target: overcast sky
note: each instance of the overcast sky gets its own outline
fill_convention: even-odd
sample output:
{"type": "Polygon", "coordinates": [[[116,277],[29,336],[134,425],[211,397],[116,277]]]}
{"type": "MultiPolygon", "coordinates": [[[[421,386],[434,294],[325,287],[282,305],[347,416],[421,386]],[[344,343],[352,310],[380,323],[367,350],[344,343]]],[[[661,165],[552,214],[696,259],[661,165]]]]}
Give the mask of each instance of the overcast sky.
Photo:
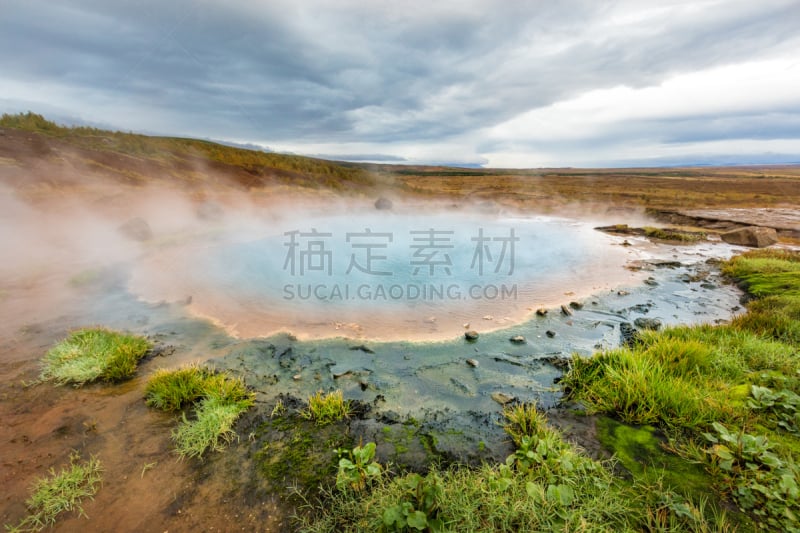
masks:
{"type": "Polygon", "coordinates": [[[393,2],[374,0],[289,1],[81,0],[0,0],[0,111],[36,111],[60,122],[93,124],[116,129],[254,143],[275,150],[345,159],[519,167],[800,161],[800,0],[690,1],[549,1],[409,0],[393,2]]]}

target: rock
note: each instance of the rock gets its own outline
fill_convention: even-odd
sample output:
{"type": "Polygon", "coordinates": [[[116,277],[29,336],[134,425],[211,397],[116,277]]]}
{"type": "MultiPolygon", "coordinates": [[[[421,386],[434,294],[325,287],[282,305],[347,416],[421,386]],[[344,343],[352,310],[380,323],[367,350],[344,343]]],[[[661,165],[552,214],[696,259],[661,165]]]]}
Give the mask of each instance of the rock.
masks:
{"type": "Polygon", "coordinates": [[[477,360],[473,359],[467,359],[466,362],[470,367],[476,368],[479,366],[479,362],[477,360]]]}
{"type": "Polygon", "coordinates": [[[302,376],[300,374],[296,374],[292,376],[294,381],[298,381],[300,380],[302,376]]]}
{"type": "Polygon", "coordinates": [[[576,301],[573,301],[569,303],[569,305],[572,309],[579,310],[583,308],[585,306],[581,303],[576,301]]]}
{"type": "Polygon", "coordinates": [[[725,242],[731,244],[758,248],[767,247],[776,243],[778,239],[776,230],[772,228],[757,226],[751,226],[740,228],[725,232],[720,235],[721,239],[725,242]]]}
{"type": "Polygon", "coordinates": [[[515,336],[514,336],[509,339],[511,343],[518,344],[524,344],[526,341],[525,337],[521,335],[517,335],[515,336]]]}
{"type": "Polygon", "coordinates": [[[495,401],[502,405],[505,405],[515,400],[514,396],[501,392],[495,392],[491,394],[491,398],[495,401]]]}
{"type": "Polygon", "coordinates": [[[141,242],[150,240],[153,236],[152,231],[148,223],[143,218],[138,217],[128,220],[117,228],[119,232],[129,239],[141,242]]]}
{"type": "Polygon", "coordinates": [[[482,317],[483,319],[489,321],[494,320],[494,317],[491,315],[486,315],[482,317]]]}
{"type": "Polygon", "coordinates": [[[361,344],[362,345],[351,346],[349,349],[352,351],[361,351],[365,353],[372,354],[376,353],[371,349],[365,345],[361,344]]]}
{"type": "Polygon", "coordinates": [[[388,210],[393,208],[393,202],[389,199],[385,197],[379,197],[375,202],[375,208],[379,210],[388,210]]]}
{"type": "Polygon", "coordinates": [[[622,290],[618,290],[617,293],[620,296],[626,296],[630,294],[628,291],[622,290]]]}
{"type": "Polygon", "coordinates": [[[546,336],[550,338],[554,338],[556,336],[556,332],[552,330],[547,330],[546,332],[546,336]]]}
{"type": "Polygon", "coordinates": [[[659,284],[654,278],[650,277],[644,281],[645,284],[649,286],[658,286],[659,284]]]}
{"type": "Polygon", "coordinates": [[[468,330],[470,331],[465,332],[464,337],[465,335],[466,340],[470,341],[474,341],[478,339],[479,337],[479,333],[473,330],[468,330]]]}
{"type": "Polygon", "coordinates": [[[562,304],[560,307],[561,309],[562,314],[566,316],[570,316],[573,314],[569,307],[566,307],[568,306],[562,304]]]}
{"type": "Polygon", "coordinates": [[[629,323],[625,322],[620,324],[620,339],[622,345],[630,347],[634,345],[636,341],[637,333],[636,329],[629,323]]]}
{"type": "Polygon", "coordinates": [[[634,325],[641,329],[645,329],[657,331],[661,328],[662,324],[661,320],[656,318],[647,318],[641,317],[634,320],[634,325]]]}
{"type": "Polygon", "coordinates": [[[543,316],[547,315],[548,311],[548,310],[544,308],[540,308],[536,310],[536,314],[539,316],[543,316]]]}
{"type": "Polygon", "coordinates": [[[352,370],[348,369],[343,371],[331,373],[334,379],[338,379],[347,376],[354,374],[352,370]]]}

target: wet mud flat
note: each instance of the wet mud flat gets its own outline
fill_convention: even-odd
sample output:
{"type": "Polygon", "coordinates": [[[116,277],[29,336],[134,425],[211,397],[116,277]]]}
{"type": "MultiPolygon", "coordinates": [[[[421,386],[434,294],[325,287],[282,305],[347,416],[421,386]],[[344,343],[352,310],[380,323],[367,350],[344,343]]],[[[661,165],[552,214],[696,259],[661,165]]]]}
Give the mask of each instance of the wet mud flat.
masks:
{"type": "Polygon", "coordinates": [[[378,459],[400,469],[422,470],[434,462],[442,464],[503,460],[512,447],[501,427],[502,403],[534,402],[551,412],[551,422],[564,428],[567,436],[598,452],[592,420],[585,423],[559,407],[558,380],[573,353],[586,356],[597,350],[618,346],[631,329],[683,323],[724,321],[738,308],[739,292],[720,278],[715,258],[732,253],[725,245],[709,244],[676,248],[663,245],[629,266],[646,277],[644,283],[607,291],[577,301],[564,294],[564,307],[551,307],[544,316],[533,314],[527,321],[500,330],[489,319],[476,342],[468,342],[461,331],[453,331],[453,340],[438,342],[385,342],[343,338],[300,342],[288,333],[261,339],[236,339],[207,321],[192,317],[181,303],[147,304],[128,291],[125,265],[109,269],[71,293],[70,312],[27,325],[4,338],[0,399],[3,497],[2,520],[11,524],[22,515],[31,481],[64,464],[72,449],[99,456],[105,467],[103,489],[83,506],[91,521],[68,516],[55,529],[65,531],[79,527],[121,531],[205,529],[263,531],[289,530],[295,492],[333,481],[335,467],[333,449],[371,441],[378,443],[378,459]],[[236,425],[239,438],[223,453],[209,455],[205,461],[176,461],[169,435],[176,418],[146,408],[142,394],[148,375],[158,368],[172,368],[197,361],[239,375],[257,392],[257,406],[236,425]],[[158,348],[140,367],[136,378],[118,385],[93,385],[78,389],[41,384],[25,387],[38,376],[38,359],[72,328],[98,324],[148,335],[158,348]],[[316,391],[338,389],[355,402],[351,418],[322,429],[298,417],[307,397],[316,391]]]}

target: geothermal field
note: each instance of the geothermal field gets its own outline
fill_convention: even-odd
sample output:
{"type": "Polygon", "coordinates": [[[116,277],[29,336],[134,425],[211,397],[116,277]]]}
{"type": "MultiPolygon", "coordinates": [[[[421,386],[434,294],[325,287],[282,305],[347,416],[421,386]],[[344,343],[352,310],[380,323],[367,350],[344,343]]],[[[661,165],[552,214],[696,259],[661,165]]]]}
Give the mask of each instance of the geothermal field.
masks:
{"type": "MultiPolygon", "coordinates": [[[[658,409],[681,411],[657,398],[655,377],[646,378],[636,398],[612,408],[598,396],[581,396],[580,362],[645,349],[672,327],[722,332],[748,315],[745,304],[754,298],[725,266],[731,258],[768,244],[777,261],[796,261],[800,180],[796,167],[725,169],[505,172],[467,171],[455,178],[444,169],[359,166],[218,147],[223,156],[209,154],[209,143],[63,128],[11,127],[0,134],[0,240],[6,253],[0,265],[0,415],[4,523],[32,527],[31,485],[79,459],[100,461],[102,477],[80,503],[84,513],[60,512],[55,529],[105,531],[228,530],[369,530],[353,507],[413,473],[434,477],[477,475],[469,484],[490,483],[498,465],[512,465],[509,476],[527,475],[513,460],[521,444],[509,427],[530,429],[534,406],[578,460],[602,466],[611,456],[625,458],[604,466],[629,483],[653,483],[635,464],[657,469],[670,489],[690,501],[705,490],[714,490],[709,519],[749,525],[748,510],[737,511],[710,462],[704,470],[683,447],[689,427],[708,428],[711,421],[676,422],[658,409]],[[222,437],[186,451],[179,431],[204,418],[196,398],[177,401],[174,411],[160,411],[152,393],[155,378],[189,368],[241,383],[243,411],[216,429],[222,437]],[[69,336],[97,327],[141,337],[148,345],[125,377],[59,381],[44,363],[69,336]],[[372,442],[383,481],[357,475],[352,488],[338,488],[346,453],[372,442]],[[327,421],[312,412],[313,396],[337,395],[345,402],[343,414],[327,421]],[[755,226],[768,229],[769,243],[735,243],[728,233],[755,226]],[[644,451],[631,457],[623,432],[635,432],[644,451]],[[657,414],[634,417],[636,402],[657,414]]],[[[768,381],[716,382],[714,394],[679,393],[731,420],[720,395],[742,384],[784,381],[785,403],[790,404],[796,352],[789,315],[786,333],[757,333],[742,350],[767,350],[769,362],[747,363],[768,381]]],[[[708,353],[735,341],[688,340],[665,350],[662,374],[694,353],[708,353]]],[[[441,503],[428,510],[430,520],[459,520],[441,503]]],[[[687,368],[701,376],[706,363],[724,373],[725,364],[697,360],[687,368]]],[[[783,291],[797,291],[791,273],[783,291]]]]}

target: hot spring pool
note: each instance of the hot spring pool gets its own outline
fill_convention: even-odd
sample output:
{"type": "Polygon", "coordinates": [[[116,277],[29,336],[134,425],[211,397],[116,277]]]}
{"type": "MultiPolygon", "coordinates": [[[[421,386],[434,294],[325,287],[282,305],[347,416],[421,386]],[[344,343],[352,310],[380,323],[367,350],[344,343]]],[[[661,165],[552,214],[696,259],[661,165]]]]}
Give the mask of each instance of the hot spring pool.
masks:
{"type": "Polygon", "coordinates": [[[243,337],[265,336],[283,330],[305,338],[321,338],[339,335],[380,339],[443,339],[460,335],[466,326],[481,330],[496,329],[520,321],[537,307],[557,305],[629,281],[636,276],[622,267],[635,252],[615,244],[619,240],[593,230],[594,223],[542,216],[516,217],[474,213],[406,213],[357,211],[282,217],[244,237],[233,232],[208,242],[160,253],[134,275],[134,289],[149,300],[191,300],[191,310],[220,324],[234,334],[243,337]]]}

